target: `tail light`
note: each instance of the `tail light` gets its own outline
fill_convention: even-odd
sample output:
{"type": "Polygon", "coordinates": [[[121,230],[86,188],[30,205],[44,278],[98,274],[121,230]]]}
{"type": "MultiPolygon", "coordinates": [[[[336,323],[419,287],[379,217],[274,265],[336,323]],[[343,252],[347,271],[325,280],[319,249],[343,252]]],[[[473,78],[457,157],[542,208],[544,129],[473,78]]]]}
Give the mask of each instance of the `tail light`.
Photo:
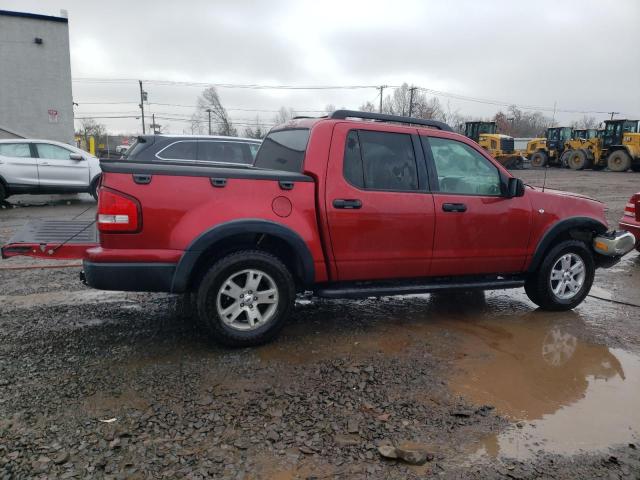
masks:
{"type": "Polygon", "coordinates": [[[640,194],[634,194],[624,208],[624,216],[628,216],[633,217],[637,220],[640,220],[640,209],[637,207],[640,202],[640,194]]]}
{"type": "Polygon", "coordinates": [[[140,230],[142,222],[140,203],[134,198],[119,192],[103,187],[100,190],[98,201],[97,218],[98,230],[102,232],[125,232],[132,233],[140,230]]]}

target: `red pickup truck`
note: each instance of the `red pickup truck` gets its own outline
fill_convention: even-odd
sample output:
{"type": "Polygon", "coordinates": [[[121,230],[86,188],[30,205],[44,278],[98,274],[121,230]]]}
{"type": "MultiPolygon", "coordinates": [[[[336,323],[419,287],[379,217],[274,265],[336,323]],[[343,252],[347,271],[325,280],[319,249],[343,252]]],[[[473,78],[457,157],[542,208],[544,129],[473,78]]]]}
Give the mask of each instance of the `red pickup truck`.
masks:
{"type": "Polygon", "coordinates": [[[566,310],[575,307],[588,295],[596,268],[610,266],[634,247],[633,234],[607,231],[603,204],[583,196],[529,187],[513,176],[477,144],[437,121],[342,110],[322,118],[298,118],[271,130],[259,150],[254,166],[228,168],[177,161],[101,161],[102,175],[96,223],[99,241],[94,240],[86,226],[61,222],[56,239],[46,237],[56,230],[50,224],[30,226],[1,251],[5,257],[22,254],[57,258],[77,256],[84,257],[84,281],[94,288],[112,290],[158,291],[195,294],[199,319],[217,340],[232,346],[254,345],[273,338],[286,321],[298,292],[311,291],[322,297],[361,297],[467,289],[496,289],[524,287],[531,300],[543,309],[566,310]]]}

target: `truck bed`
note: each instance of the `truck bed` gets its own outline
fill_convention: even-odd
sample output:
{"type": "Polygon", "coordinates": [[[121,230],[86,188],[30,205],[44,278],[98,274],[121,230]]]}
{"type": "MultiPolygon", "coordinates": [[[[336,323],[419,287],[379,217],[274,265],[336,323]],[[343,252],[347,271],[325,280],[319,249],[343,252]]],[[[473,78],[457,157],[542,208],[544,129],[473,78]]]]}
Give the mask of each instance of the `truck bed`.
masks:
{"type": "Polygon", "coordinates": [[[97,245],[97,233],[94,220],[42,220],[38,219],[30,221],[19,230],[1,250],[2,258],[24,255],[43,258],[64,259],[82,259],[86,250],[97,245]]]}

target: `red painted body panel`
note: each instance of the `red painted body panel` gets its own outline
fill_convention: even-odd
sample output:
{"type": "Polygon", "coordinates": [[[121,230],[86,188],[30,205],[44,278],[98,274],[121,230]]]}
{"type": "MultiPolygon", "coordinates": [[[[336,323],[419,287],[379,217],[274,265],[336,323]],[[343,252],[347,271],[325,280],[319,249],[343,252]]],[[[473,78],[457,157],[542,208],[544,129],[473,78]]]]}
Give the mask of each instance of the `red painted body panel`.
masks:
{"type": "MultiPolygon", "coordinates": [[[[423,192],[392,192],[361,190],[351,185],[344,179],[343,170],[344,146],[348,132],[354,128],[351,121],[336,125],[334,129],[326,178],[326,191],[324,201],[325,218],[329,228],[332,259],[336,266],[338,280],[385,279],[429,276],[434,226],[433,195],[423,192]],[[362,209],[337,209],[331,203],[336,199],[359,199],[362,203],[362,209]]],[[[417,134],[416,130],[388,125],[385,131],[417,134]]]]}
{"type": "MultiPolygon", "coordinates": [[[[262,219],[277,223],[297,233],[309,248],[315,268],[315,282],[346,280],[368,280],[431,276],[521,272],[526,270],[541,239],[557,222],[570,217],[588,217],[606,224],[603,204],[583,197],[527,187],[524,196],[512,198],[417,192],[388,192],[359,190],[344,179],[342,166],[346,136],[349,129],[371,129],[449,138],[468,144],[491,162],[507,177],[512,176],[474,142],[458,134],[436,130],[365,121],[316,119],[291,121],[290,126],[312,128],[304,163],[304,173],[313,178],[315,182],[296,182],[292,190],[282,190],[277,181],[228,178],[225,188],[214,188],[207,177],[154,174],[149,184],[136,184],[130,174],[104,173],[101,185],[134,197],[141,205],[141,227],[137,233],[99,233],[99,245],[66,245],[55,252],[54,258],[84,258],[96,263],[178,263],[188,246],[203,233],[223,223],[243,219],[262,219]],[[360,199],[363,207],[356,210],[335,209],[332,204],[335,198],[360,199]],[[462,213],[442,211],[442,203],[465,203],[468,211],[462,213]]],[[[37,246],[24,245],[34,250],[28,255],[53,258],[37,246]]]]}
{"type": "Polygon", "coordinates": [[[71,243],[62,245],[59,243],[42,244],[28,243],[18,243],[16,244],[9,244],[2,247],[2,257],[7,258],[18,256],[28,256],[37,258],[61,260],[76,259],[80,259],[85,258],[87,249],[95,247],[94,243],[89,244],[71,243]]]}
{"type": "MultiPolygon", "coordinates": [[[[104,173],[102,182],[103,186],[132,195],[140,202],[142,213],[142,228],[140,232],[131,234],[101,232],[99,236],[102,251],[93,251],[92,258],[94,262],[112,261],[103,259],[102,255],[112,256],[115,250],[143,251],[152,250],[184,251],[199,235],[216,226],[229,221],[243,219],[263,219],[278,223],[293,230],[303,239],[310,251],[315,264],[324,267],[324,257],[317,226],[315,207],[315,185],[310,182],[298,182],[291,191],[282,191],[277,181],[229,179],[224,188],[213,188],[208,177],[196,177],[164,175],[153,175],[151,183],[144,185],[135,184],[131,175],[104,173]],[[273,200],[277,197],[287,197],[292,205],[292,213],[287,217],[280,217],[272,209],[273,200]]],[[[316,268],[316,281],[325,281],[327,277],[326,268],[316,268]]],[[[130,260],[140,261],[134,256],[130,260]]]]}

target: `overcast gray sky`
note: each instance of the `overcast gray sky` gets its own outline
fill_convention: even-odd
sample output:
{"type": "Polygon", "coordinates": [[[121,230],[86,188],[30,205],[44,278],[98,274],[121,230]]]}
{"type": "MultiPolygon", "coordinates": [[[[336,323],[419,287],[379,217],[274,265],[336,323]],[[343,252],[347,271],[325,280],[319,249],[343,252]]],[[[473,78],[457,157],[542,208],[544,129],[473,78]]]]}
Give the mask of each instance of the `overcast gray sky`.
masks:
{"type": "MultiPolygon", "coordinates": [[[[99,83],[82,78],[146,79],[212,83],[312,85],[397,85],[403,82],[457,95],[552,109],[556,101],[556,119],[566,123],[581,118],[583,114],[562,112],[568,110],[607,112],[613,110],[635,118],[640,117],[640,0],[512,1],[403,1],[348,0],[298,1],[188,1],[0,0],[0,9],[59,15],[61,9],[68,10],[69,17],[74,100],[79,103],[75,116],[133,114],[137,113],[138,82],[99,83]],[[128,104],[88,105],[92,102],[134,102],[128,104]]],[[[302,90],[255,90],[219,88],[220,95],[226,108],[276,110],[281,106],[302,110],[322,110],[326,104],[355,108],[367,101],[378,102],[376,89],[306,91],[302,90]]],[[[146,84],[150,102],[192,105],[203,87],[146,84]]],[[[464,115],[492,117],[500,107],[440,95],[441,102],[464,115]]],[[[100,119],[113,131],[139,132],[141,121],[133,119],[100,119]]],[[[257,112],[268,124],[274,113],[230,110],[231,117],[238,122],[252,122],[257,112]]],[[[189,116],[194,108],[153,105],[149,108],[160,115],[189,116]]],[[[172,132],[181,133],[188,123],[162,121],[172,132]]],[[[608,115],[592,113],[600,121],[608,115]]]]}

